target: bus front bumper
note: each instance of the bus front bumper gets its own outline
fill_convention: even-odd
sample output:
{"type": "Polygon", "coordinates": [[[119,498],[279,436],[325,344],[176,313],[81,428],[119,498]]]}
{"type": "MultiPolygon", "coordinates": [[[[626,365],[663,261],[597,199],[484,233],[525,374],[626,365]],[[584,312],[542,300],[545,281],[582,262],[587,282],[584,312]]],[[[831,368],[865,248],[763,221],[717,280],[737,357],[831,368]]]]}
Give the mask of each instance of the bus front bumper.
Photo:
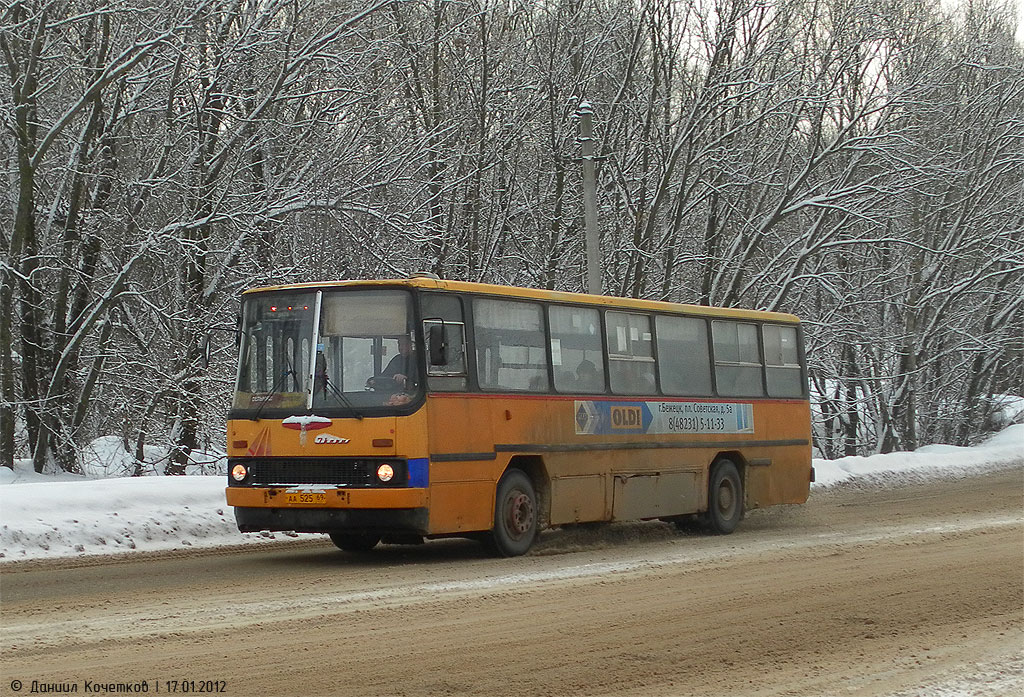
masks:
{"type": "Polygon", "coordinates": [[[307,496],[309,488],[228,487],[226,491],[227,503],[235,508],[235,518],[241,532],[272,531],[319,532],[352,531],[371,531],[377,533],[413,533],[419,535],[427,534],[429,520],[426,489],[325,489],[326,497],[317,497],[311,502],[307,496]]]}

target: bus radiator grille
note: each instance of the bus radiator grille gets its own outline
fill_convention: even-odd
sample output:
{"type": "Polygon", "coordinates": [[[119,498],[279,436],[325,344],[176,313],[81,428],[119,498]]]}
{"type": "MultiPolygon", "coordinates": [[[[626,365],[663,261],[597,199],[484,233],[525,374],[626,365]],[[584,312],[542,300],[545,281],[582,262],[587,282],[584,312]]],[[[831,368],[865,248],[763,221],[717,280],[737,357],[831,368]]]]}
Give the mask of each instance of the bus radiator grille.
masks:
{"type": "Polygon", "coordinates": [[[236,464],[244,464],[250,473],[243,485],[300,486],[305,485],[332,485],[358,487],[400,487],[408,485],[408,468],[405,460],[384,458],[229,458],[228,471],[236,464]],[[394,476],[390,482],[380,482],[376,475],[377,469],[386,462],[394,468],[394,476]]]}

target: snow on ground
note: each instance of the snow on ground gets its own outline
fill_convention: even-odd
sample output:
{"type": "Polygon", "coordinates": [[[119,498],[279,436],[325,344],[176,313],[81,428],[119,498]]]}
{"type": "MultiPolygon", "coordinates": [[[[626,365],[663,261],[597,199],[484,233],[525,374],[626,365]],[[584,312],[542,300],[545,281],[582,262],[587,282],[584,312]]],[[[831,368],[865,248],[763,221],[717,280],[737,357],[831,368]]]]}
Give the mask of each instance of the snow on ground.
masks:
{"type": "MultiPolygon", "coordinates": [[[[22,560],[215,547],[255,543],[298,536],[292,533],[238,533],[232,511],[224,502],[225,477],[205,475],[179,477],[155,476],[94,479],[72,474],[43,475],[33,472],[30,461],[19,461],[14,471],[0,467],[0,563],[22,560]]],[[[961,477],[988,471],[1024,467],[1024,423],[1010,426],[978,446],[967,448],[943,445],[926,446],[914,452],[814,461],[816,488],[862,484],[892,486],[939,477],[961,477]]],[[[124,471],[130,461],[117,438],[94,442],[92,461],[82,467],[94,476],[124,471]]],[[[190,466],[189,473],[205,471],[210,462],[190,466]]]]}
{"type": "Polygon", "coordinates": [[[890,482],[895,485],[905,482],[937,477],[953,477],[969,475],[978,472],[1024,465],[1024,423],[1008,427],[978,446],[964,447],[945,445],[926,445],[912,452],[900,452],[868,456],[854,456],[831,460],[814,460],[817,486],[832,486],[846,482],[865,481],[876,484],[890,482]]]}

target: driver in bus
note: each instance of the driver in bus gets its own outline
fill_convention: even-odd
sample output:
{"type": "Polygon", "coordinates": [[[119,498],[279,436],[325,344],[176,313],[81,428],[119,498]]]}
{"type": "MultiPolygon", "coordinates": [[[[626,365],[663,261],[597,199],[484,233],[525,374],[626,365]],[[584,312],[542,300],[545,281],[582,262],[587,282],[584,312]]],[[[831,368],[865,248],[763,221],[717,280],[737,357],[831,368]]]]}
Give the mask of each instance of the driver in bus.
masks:
{"type": "Polygon", "coordinates": [[[371,378],[369,382],[376,389],[382,389],[396,392],[388,399],[387,404],[394,406],[408,403],[411,399],[407,393],[412,389],[416,382],[416,360],[411,339],[406,335],[398,336],[398,352],[376,378],[371,378]],[[392,385],[394,389],[389,389],[392,385]]]}
{"type": "Polygon", "coordinates": [[[412,378],[416,370],[416,363],[412,348],[412,343],[408,335],[398,336],[398,352],[389,362],[382,372],[380,376],[392,378],[397,386],[404,390],[416,381],[412,378]]]}

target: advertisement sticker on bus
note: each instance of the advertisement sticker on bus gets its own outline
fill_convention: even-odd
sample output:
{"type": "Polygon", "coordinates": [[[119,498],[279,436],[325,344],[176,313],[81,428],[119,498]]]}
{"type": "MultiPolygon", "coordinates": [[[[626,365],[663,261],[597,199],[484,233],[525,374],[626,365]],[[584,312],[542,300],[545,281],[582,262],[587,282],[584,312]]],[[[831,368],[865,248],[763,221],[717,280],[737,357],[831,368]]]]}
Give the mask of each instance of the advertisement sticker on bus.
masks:
{"type": "Polygon", "coordinates": [[[753,433],[753,403],[678,402],[645,401],[629,402],[576,400],[574,404],[576,434],[581,435],[641,434],[738,434],[753,433]]]}

